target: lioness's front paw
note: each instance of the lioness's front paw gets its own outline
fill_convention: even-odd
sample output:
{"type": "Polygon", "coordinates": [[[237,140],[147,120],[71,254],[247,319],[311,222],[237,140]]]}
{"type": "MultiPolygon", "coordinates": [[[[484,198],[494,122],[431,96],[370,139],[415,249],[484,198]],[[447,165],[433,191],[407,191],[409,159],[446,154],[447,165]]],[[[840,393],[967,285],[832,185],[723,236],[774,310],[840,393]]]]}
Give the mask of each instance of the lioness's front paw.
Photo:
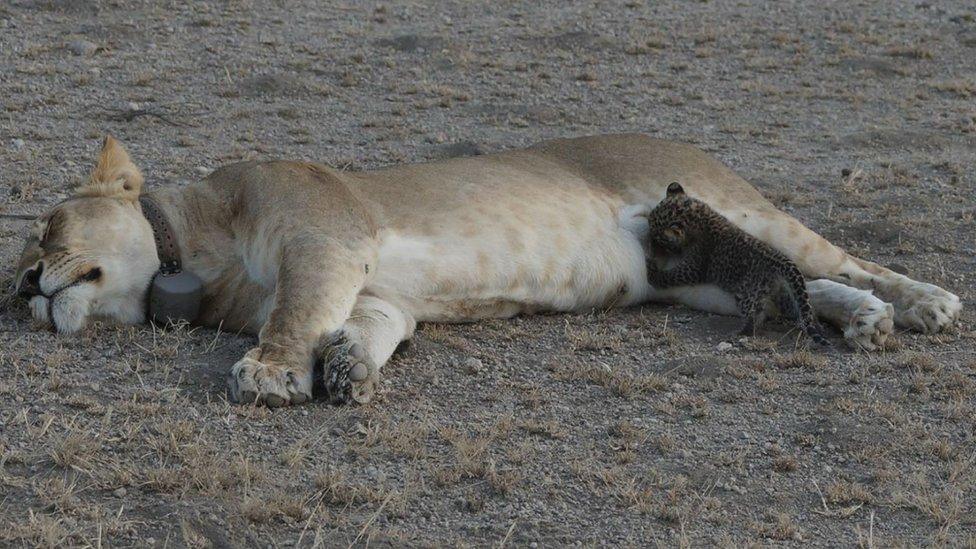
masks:
{"type": "Polygon", "coordinates": [[[876,350],[882,348],[893,331],[894,325],[893,317],[895,308],[891,305],[868,293],[865,298],[852,314],[849,323],[844,329],[844,336],[847,342],[857,348],[868,350],[876,350]]]}
{"type": "Polygon", "coordinates": [[[286,368],[267,364],[260,361],[261,353],[260,348],[254,348],[246,353],[232,368],[228,380],[228,386],[231,398],[234,402],[243,403],[257,402],[272,407],[278,407],[290,404],[300,404],[310,399],[312,392],[312,372],[303,375],[286,368]]]}
{"type": "Polygon", "coordinates": [[[360,344],[350,341],[342,334],[325,343],[321,348],[323,385],[330,403],[345,404],[352,402],[366,404],[372,399],[379,385],[379,368],[369,357],[360,344]]]}
{"type": "Polygon", "coordinates": [[[898,326],[925,333],[933,333],[941,331],[953,325],[959,317],[962,307],[959,297],[937,286],[925,283],[915,282],[896,303],[895,321],[898,326]]]}

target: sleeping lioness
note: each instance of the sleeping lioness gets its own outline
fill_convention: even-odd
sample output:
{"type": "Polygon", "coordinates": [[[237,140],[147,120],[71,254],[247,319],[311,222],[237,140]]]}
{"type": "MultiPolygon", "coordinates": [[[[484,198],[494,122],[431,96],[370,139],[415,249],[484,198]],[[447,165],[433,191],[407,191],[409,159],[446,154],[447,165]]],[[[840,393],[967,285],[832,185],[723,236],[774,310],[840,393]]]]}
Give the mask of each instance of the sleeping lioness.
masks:
{"type": "MultiPolygon", "coordinates": [[[[258,334],[259,343],[230,369],[229,388],[232,400],[278,406],[304,402],[312,396],[315,359],[323,357],[325,389],[337,400],[369,401],[383,365],[400,342],[411,337],[417,321],[463,322],[540,311],[578,311],[658,300],[676,301],[709,312],[735,314],[735,299],[716,288],[704,286],[655,289],[648,283],[642,240],[647,230],[646,212],[661,200],[670,181],[680,181],[688,194],[704,201],[742,229],[790,257],[803,272],[813,308],[851,342],[867,350],[880,347],[895,325],[931,333],[952,325],[962,308],[957,295],[851,256],[772,206],[749,184],[713,158],[691,146],[634,135],[611,135],[545,142],[525,150],[361,172],[341,172],[322,165],[287,161],[245,162],[222,167],[197,184],[149,193],[174,232],[183,266],[203,280],[203,298],[197,323],[258,334]]],[[[35,223],[15,276],[18,291],[30,300],[32,315],[63,333],[79,331],[92,316],[136,324],[146,320],[147,288],[160,266],[160,255],[140,198],[144,178],[117,140],[107,137],[89,182],[35,223]]]]}

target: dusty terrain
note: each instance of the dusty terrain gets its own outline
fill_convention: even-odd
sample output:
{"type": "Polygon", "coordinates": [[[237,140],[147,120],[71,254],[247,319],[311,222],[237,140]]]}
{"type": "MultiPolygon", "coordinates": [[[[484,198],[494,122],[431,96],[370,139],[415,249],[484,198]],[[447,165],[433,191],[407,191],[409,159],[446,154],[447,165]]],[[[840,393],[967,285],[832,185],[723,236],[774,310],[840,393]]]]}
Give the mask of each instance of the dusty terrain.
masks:
{"type": "MultiPolygon", "coordinates": [[[[629,131],[693,142],[724,160],[788,211],[846,248],[959,293],[967,305],[958,330],[932,337],[899,332],[884,353],[864,354],[843,347],[821,355],[794,351],[794,341],[773,330],[752,341],[734,337],[739,321],[663,306],[420,328],[413,342],[384,368],[384,393],[368,407],[334,408],[321,403],[273,411],[227,404],[223,377],[252,339],[206,329],[159,332],[147,327],[94,326],[78,337],[60,337],[32,326],[24,303],[5,298],[0,313],[0,546],[393,546],[734,545],[876,546],[976,544],[976,358],[972,303],[976,263],[976,10],[971,2],[647,2],[376,2],[14,0],[0,4],[0,212],[39,213],[64,196],[88,172],[101,135],[109,131],[125,143],[153,186],[186,183],[223,162],[277,156],[317,160],[350,169],[503,149],[551,137],[629,131]]],[[[6,218],[0,221],[0,280],[7,295],[26,223],[6,218]]]]}

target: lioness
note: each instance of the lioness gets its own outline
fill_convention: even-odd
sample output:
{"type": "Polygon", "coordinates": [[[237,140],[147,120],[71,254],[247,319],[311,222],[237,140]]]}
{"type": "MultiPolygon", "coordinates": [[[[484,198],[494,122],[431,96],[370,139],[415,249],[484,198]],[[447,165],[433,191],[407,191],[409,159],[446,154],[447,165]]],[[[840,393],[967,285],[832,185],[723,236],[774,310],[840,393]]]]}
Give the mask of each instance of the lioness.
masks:
{"type": "MultiPolygon", "coordinates": [[[[679,181],[689,195],[704,201],[742,229],[790,257],[811,281],[807,285],[812,305],[821,317],[841,329],[848,340],[865,349],[879,348],[895,326],[935,333],[953,323],[962,308],[957,295],[851,256],[775,208],[741,177],[695,147],[636,135],[611,135],[550,141],[526,149],[476,157],[347,173],[321,165],[289,161],[243,162],[218,169],[202,181],[187,187],[162,189],[149,195],[172,228],[183,265],[203,280],[204,295],[198,323],[258,334],[259,343],[230,369],[229,387],[232,400],[278,406],[304,402],[312,396],[314,360],[324,356],[325,387],[336,400],[367,401],[374,392],[380,369],[400,342],[412,336],[417,321],[461,322],[540,311],[577,311],[657,300],[675,301],[709,312],[735,314],[735,299],[712,286],[657,289],[648,284],[642,239],[647,229],[646,212],[663,198],[669,182],[679,181]]],[[[34,224],[17,270],[16,288],[29,299],[33,316],[65,334],[79,330],[91,316],[138,324],[146,319],[147,288],[160,266],[160,253],[139,199],[144,178],[118,141],[108,137],[89,181],[34,224]]]]}

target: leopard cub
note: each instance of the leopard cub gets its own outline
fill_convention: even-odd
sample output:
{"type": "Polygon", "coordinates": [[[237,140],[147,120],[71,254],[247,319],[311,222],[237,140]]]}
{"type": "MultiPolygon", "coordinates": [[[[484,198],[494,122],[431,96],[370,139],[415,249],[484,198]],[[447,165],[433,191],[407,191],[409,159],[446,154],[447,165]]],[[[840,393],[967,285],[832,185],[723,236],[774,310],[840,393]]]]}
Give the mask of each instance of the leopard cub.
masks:
{"type": "Polygon", "coordinates": [[[700,200],[689,197],[678,182],[668,186],[666,198],[648,215],[649,233],[646,248],[648,281],[657,288],[712,284],[732,295],[741,314],[746,320],[741,333],[752,336],[760,328],[768,313],[777,310],[791,320],[816,343],[825,346],[827,342],[810,306],[804,279],[796,265],[784,255],[735,226],[700,200]]]}

